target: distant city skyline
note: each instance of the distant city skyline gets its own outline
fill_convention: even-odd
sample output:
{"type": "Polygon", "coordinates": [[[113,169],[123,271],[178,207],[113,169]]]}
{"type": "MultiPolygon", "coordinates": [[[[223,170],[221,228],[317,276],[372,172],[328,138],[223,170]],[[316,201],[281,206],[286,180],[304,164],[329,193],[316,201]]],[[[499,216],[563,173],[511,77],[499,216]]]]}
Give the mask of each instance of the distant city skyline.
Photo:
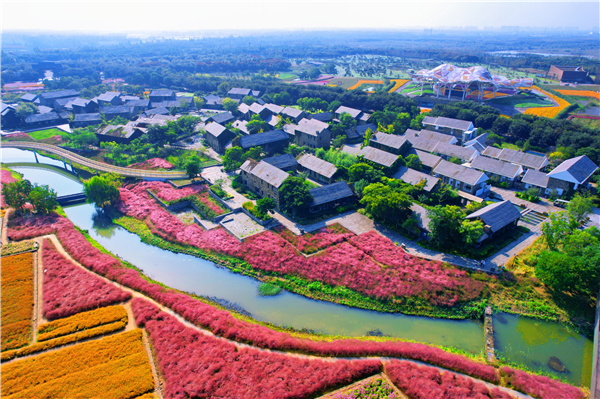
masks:
{"type": "Polygon", "coordinates": [[[471,27],[475,29],[498,28],[505,26],[558,29],[577,28],[582,31],[597,31],[600,18],[600,4],[597,0],[583,1],[470,1],[374,1],[295,1],[291,0],[269,1],[177,1],[173,2],[133,1],[96,1],[2,0],[2,31],[26,30],[105,33],[156,32],[177,32],[219,30],[289,30],[348,29],[398,29],[471,27]]]}

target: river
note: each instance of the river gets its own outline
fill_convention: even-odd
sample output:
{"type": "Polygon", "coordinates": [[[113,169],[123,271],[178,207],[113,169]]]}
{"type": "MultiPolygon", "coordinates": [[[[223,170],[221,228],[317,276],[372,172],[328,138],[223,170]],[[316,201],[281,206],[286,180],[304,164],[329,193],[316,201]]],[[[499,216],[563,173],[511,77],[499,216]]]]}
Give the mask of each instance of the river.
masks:
{"type": "MultiPolygon", "coordinates": [[[[80,228],[88,230],[91,236],[112,253],[135,265],[150,277],[171,287],[238,306],[248,312],[256,319],[277,325],[310,330],[333,335],[360,336],[376,330],[386,335],[414,341],[459,348],[472,353],[481,353],[484,348],[483,328],[481,322],[470,320],[450,320],[393,314],[357,309],[323,301],[318,301],[284,291],[277,296],[265,297],[258,295],[258,282],[252,278],[233,273],[208,261],[188,255],[174,253],[142,243],[139,237],[112,223],[101,215],[89,203],[65,208],[65,212],[71,221],[80,228]]],[[[546,322],[507,314],[497,313],[494,320],[497,354],[508,361],[525,365],[532,369],[554,373],[547,365],[550,356],[558,357],[570,372],[559,375],[576,385],[589,385],[591,377],[592,341],[556,323],[546,322]]],[[[50,185],[60,195],[72,194],[82,191],[82,184],[70,174],[32,164],[24,166],[23,162],[35,162],[32,152],[13,149],[1,149],[2,162],[15,165],[10,167],[34,183],[50,185]]],[[[62,162],[39,156],[40,161],[62,167],[62,162]]]]}

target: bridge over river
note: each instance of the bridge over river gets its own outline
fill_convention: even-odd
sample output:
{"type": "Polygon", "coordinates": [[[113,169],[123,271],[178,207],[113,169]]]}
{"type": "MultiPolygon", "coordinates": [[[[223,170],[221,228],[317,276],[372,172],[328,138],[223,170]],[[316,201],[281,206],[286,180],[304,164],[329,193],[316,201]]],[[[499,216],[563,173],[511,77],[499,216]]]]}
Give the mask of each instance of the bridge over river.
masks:
{"type": "Polygon", "coordinates": [[[187,179],[188,175],[184,172],[180,171],[154,171],[128,168],[116,166],[86,158],[70,151],[54,145],[34,142],[6,141],[2,141],[2,148],[12,148],[27,149],[35,151],[43,151],[60,156],[70,161],[101,172],[114,173],[124,176],[138,178],[146,180],[168,180],[187,179]]]}

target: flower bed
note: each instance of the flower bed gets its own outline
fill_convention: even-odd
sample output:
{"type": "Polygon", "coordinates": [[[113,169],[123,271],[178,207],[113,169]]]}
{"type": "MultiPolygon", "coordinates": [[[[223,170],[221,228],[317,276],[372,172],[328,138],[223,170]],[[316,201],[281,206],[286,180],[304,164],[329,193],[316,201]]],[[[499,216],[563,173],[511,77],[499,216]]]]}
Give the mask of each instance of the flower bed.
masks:
{"type": "Polygon", "coordinates": [[[556,101],[559,105],[555,107],[534,107],[526,109],[524,113],[541,117],[553,118],[557,116],[561,111],[570,105],[569,103],[561,98],[554,95],[536,86],[531,87],[556,101]]]}
{"type": "Polygon", "coordinates": [[[484,383],[447,371],[442,373],[436,368],[405,361],[392,360],[391,362],[385,365],[385,371],[393,383],[405,394],[411,399],[428,399],[432,398],[441,399],[458,399],[462,398],[495,399],[514,399],[511,395],[498,388],[489,389],[484,383]]]}
{"type": "Polygon", "coordinates": [[[145,161],[137,163],[132,164],[127,166],[128,168],[132,168],[145,170],[170,169],[174,167],[171,163],[161,158],[152,158],[145,161]]]}
{"type": "MultiPolygon", "coordinates": [[[[236,318],[230,313],[171,289],[166,288],[145,279],[137,271],[123,267],[120,262],[108,255],[102,253],[90,244],[81,233],[77,231],[69,221],[54,214],[46,217],[33,218],[45,221],[45,225],[40,222],[33,222],[31,218],[15,218],[10,221],[9,236],[13,237],[17,235],[23,238],[32,238],[37,231],[55,231],[62,243],[72,256],[85,266],[122,284],[145,294],[163,305],[168,307],[192,323],[208,329],[216,335],[263,348],[297,352],[325,356],[385,356],[418,360],[499,384],[500,379],[496,368],[428,345],[398,341],[382,342],[366,341],[355,339],[342,339],[330,341],[320,341],[296,337],[288,333],[276,331],[267,327],[236,318]],[[37,229],[29,229],[34,224],[37,229]]],[[[560,383],[566,387],[570,386],[560,383]]]]}
{"type": "Polygon", "coordinates": [[[168,205],[173,205],[185,201],[189,201],[194,204],[202,216],[208,219],[212,219],[217,216],[227,213],[229,210],[224,207],[210,196],[206,185],[194,185],[176,189],[164,182],[147,182],[135,184],[135,188],[133,191],[139,195],[139,186],[145,187],[168,205]]]}
{"type": "Polygon", "coordinates": [[[360,360],[354,361],[342,360],[330,361],[319,359],[307,359],[289,355],[258,350],[253,348],[239,347],[225,340],[201,333],[180,323],[172,316],[160,311],[157,307],[142,299],[136,297],[132,302],[132,307],[137,323],[146,328],[165,380],[165,396],[171,398],[206,397],[257,398],[309,397],[330,388],[348,384],[356,380],[379,372],[381,364],[376,360],[360,360]]]}
{"type": "Polygon", "coordinates": [[[2,395],[13,398],[49,398],[54,397],[71,398],[78,397],[133,398],[154,390],[153,378],[148,358],[143,346],[141,330],[137,329],[132,331],[116,335],[28,358],[1,366],[2,395]]]}
{"type": "Polygon", "coordinates": [[[120,321],[126,324],[128,317],[127,312],[123,306],[108,306],[110,307],[100,308],[92,311],[80,313],[66,318],[53,321],[39,326],[37,338],[38,341],[43,341],[74,333],[80,331],[111,323],[120,321]]]}
{"type": "Polygon", "coordinates": [[[394,86],[387,92],[392,93],[396,92],[400,87],[401,87],[408,82],[410,81],[406,79],[392,79],[393,83],[394,81],[394,86]]]}
{"type": "Polygon", "coordinates": [[[280,227],[275,230],[278,234],[293,245],[300,251],[306,254],[310,254],[345,241],[354,236],[354,234],[339,224],[338,223],[319,229],[317,232],[309,233],[299,236],[295,235],[291,231],[284,227],[280,227]]]}
{"type": "Polygon", "coordinates": [[[0,292],[1,300],[1,351],[18,348],[28,344],[31,337],[31,322],[33,311],[34,300],[33,295],[34,288],[33,275],[33,253],[25,253],[23,254],[15,255],[2,258],[2,264],[0,269],[1,281],[1,288],[0,292]]]}
{"type": "Polygon", "coordinates": [[[328,395],[322,399],[403,399],[387,381],[382,378],[370,378],[344,391],[328,395]]]}
{"type": "Polygon", "coordinates": [[[508,386],[539,399],[580,399],[584,398],[583,392],[578,388],[544,376],[533,375],[523,371],[513,369],[509,367],[502,367],[500,370],[501,375],[506,382],[508,386]]]}
{"type": "Polygon", "coordinates": [[[378,84],[380,85],[384,83],[382,80],[364,79],[360,79],[357,83],[347,89],[350,90],[354,90],[360,87],[361,85],[366,84],[378,84]]]}
{"type": "Polygon", "coordinates": [[[69,344],[121,330],[125,328],[127,324],[127,320],[121,320],[111,323],[102,325],[74,333],[56,338],[43,341],[14,350],[2,352],[1,357],[1,361],[6,361],[17,357],[21,357],[44,351],[69,344]]]}
{"type": "Polygon", "coordinates": [[[43,310],[45,317],[51,320],[72,315],[84,311],[128,300],[132,295],[110,284],[106,283],[96,276],[83,270],[61,255],[49,240],[45,240],[43,244],[43,265],[44,269],[43,288],[43,310]]]}
{"type": "Polygon", "coordinates": [[[600,93],[598,92],[591,91],[587,90],[576,90],[560,89],[556,89],[555,91],[561,94],[570,96],[583,97],[592,97],[597,99],[600,100],[600,93]]]}

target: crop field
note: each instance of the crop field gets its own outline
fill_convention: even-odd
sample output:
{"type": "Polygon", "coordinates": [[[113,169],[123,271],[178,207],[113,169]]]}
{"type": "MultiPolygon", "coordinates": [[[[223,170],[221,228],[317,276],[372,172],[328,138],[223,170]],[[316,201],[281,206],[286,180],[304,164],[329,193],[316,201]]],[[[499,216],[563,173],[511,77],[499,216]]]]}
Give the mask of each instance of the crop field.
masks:
{"type": "Polygon", "coordinates": [[[24,253],[22,254],[2,257],[1,278],[1,323],[2,327],[1,336],[1,351],[19,348],[28,344],[31,338],[31,326],[34,301],[33,262],[33,253],[24,253]]]}
{"type": "Polygon", "coordinates": [[[99,326],[114,323],[118,323],[122,328],[127,321],[127,312],[123,306],[118,305],[116,306],[111,306],[77,314],[66,318],[56,320],[42,325],[38,327],[37,341],[43,341],[48,340],[67,335],[99,326]]]}
{"type": "Polygon", "coordinates": [[[1,380],[3,397],[14,399],[21,398],[34,398],[38,399],[62,397],[67,398],[83,397],[90,398],[99,397],[124,399],[135,398],[152,391],[154,386],[150,364],[142,342],[142,330],[136,329],[131,331],[84,343],[1,365],[1,380]]]}

